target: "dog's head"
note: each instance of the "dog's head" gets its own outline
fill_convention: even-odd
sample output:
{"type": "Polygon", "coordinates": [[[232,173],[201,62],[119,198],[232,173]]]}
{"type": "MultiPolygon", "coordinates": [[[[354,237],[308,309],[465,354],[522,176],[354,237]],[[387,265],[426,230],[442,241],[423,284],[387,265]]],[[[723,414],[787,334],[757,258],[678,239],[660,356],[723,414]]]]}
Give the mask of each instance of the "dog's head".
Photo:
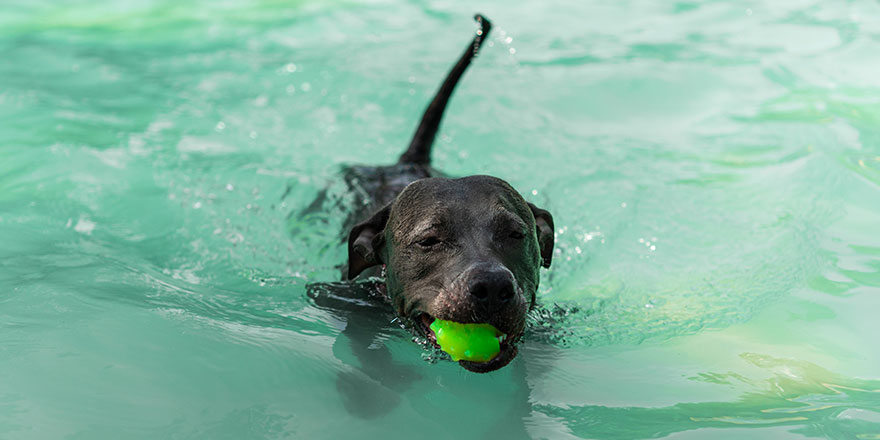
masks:
{"type": "Polygon", "coordinates": [[[526,202],[509,184],[500,179],[487,176],[472,176],[459,179],[428,178],[413,182],[392,203],[352,229],[348,239],[349,279],[354,278],[366,268],[385,263],[387,292],[398,314],[411,319],[416,327],[436,346],[436,338],[429,326],[435,318],[465,323],[490,323],[503,333],[500,354],[485,364],[460,360],[462,367],[475,372],[489,372],[505,366],[517,354],[516,343],[523,334],[527,311],[534,305],[540,267],[549,267],[554,243],[553,222],[550,213],[526,202]]]}

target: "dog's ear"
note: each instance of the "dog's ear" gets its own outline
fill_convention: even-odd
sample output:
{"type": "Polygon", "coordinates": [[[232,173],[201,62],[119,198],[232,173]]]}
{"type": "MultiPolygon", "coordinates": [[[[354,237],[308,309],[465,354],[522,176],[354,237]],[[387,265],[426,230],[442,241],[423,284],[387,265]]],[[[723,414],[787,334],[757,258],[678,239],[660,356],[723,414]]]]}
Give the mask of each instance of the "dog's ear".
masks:
{"type": "Polygon", "coordinates": [[[384,229],[390,215],[391,204],[388,204],[377,212],[367,220],[354,226],[351,231],[348,238],[348,260],[347,279],[352,280],[365,269],[382,263],[379,254],[384,245],[384,229]]]}
{"type": "Polygon", "coordinates": [[[542,259],[542,266],[546,268],[550,268],[554,244],[554,225],[552,215],[547,211],[538,207],[531,203],[528,203],[535,220],[540,252],[542,259]]]}

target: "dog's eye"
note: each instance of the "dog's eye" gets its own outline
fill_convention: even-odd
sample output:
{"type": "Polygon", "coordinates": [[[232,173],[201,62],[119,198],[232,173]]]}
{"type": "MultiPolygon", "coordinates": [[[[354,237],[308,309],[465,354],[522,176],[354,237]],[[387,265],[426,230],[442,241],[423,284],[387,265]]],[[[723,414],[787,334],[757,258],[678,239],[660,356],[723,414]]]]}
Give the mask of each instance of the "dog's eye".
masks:
{"type": "Polygon", "coordinates": [[[518,240],[525,238],[525,235],[522,233],[518,231],[514,231],[509,234],[509,236],[510,238],[518,240]]]}
{"type": "Polygon", "coordinates": [[[436,245],[441,243],[441,241],[436,237],[428,237],[417,242],[418,245],[424,247],[432,247],[436,245]]]}

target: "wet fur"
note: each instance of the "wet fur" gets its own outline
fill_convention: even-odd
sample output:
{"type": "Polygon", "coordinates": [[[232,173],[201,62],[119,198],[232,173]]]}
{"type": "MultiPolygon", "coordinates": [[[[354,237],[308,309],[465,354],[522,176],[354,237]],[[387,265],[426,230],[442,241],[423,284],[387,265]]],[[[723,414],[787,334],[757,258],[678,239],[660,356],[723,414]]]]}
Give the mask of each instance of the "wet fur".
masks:
{"type": "Polygon", "coordinates": [[[384,283],[377,284],[380,295],[390,302],[396,314],[431,339],[432,333],[419,320],[443,319],[467,323],[490,323],[510,337],[496,358],[487,363],[459,362],[463,367],[473,372],[487,372],[506,366],[517,353],[516,343],[524,332],[526,312],[534,305],[541,267],[550,267],[553,246],[553,220],[550,213],[529,203],[505,181],[492,176],[472,176],[456,179],[446,178],[430,166],[430,151],[445,109],[455,87],[491,29],[489,21],[477,14],[476,19],[481,27],[445,80],[425,112],[409,146],[396,164],[381,166],[351,166],[344,169],[343,178],[355,197],[355,207],[348,221],[348,262],[342,278],[351,280],[385,274],[384,283]]]}

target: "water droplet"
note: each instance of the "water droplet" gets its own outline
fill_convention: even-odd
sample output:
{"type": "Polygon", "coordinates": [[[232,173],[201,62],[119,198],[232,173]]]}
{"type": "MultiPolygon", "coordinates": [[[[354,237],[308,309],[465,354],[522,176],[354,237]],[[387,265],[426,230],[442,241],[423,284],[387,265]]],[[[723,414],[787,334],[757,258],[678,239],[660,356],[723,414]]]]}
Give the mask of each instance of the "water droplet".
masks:
{"type": "Polygon", "coordinates": [[[514,48],[510,48],[509,51],[510,54],[514,54],[516,53],[516,49],[514,48]]]}
{"type": "Polygon", "coordinates": [[[285,70],[289,73],[291,73],[296,72],[297,68],[297,66],[293,63],[289,63],[285,66],[285,70]]]}
{"type": "Polygon", "coordinates": [[[222,121],[220,121],[216,124],[215,129],[218,131],[222,131],[226,128],[226,124],[222,121]]]}

